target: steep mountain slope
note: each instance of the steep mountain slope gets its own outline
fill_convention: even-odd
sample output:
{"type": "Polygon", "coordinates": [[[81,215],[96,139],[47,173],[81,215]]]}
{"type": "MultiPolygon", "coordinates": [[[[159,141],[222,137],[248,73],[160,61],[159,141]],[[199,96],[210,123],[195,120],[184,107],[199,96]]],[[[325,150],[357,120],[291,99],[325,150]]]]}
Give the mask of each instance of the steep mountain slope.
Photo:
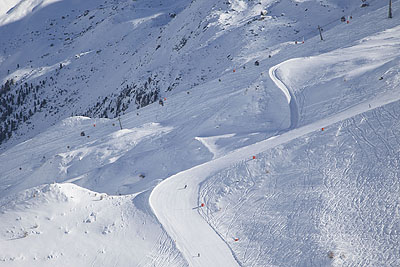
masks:
{"type": "MultiPolygon", "coordinates": [[[[5,143],[11,137],[14,144],[32,137],[56,122],[71,115],[87,115],[113,118],[129,110],[144,106],[166,96],[184,90],[198,90],[196,86],[214,79],[255,60],[279,54],[283,44],[317,35],[316,24],[326,25],[329,20],[328,28],[340,23],[340,16],[367,11],[359,8],[358,2],[350,4],[339,1],[331,1],[323,3],[312,1],[233,1],[229,2],[201,1],[135,1],[119,0],[101,2],[72,0],[56,1],[7,1],[8,11],[2,10],[0,33],[2,37],[0,45],[0,79],[3,85],[12,80],[11,86],[1,94],[4,100],[1,104],[3,149],[9,146],[5,143]],[[270,13],[266,16],[260,17],[260,11],[266,9],[270,13]]],[[[377,2],[373,8],[383,5],[377,2]]]]}
{"type": "MultiPolygon", "coordinates": [[[[279,137],[270,141],[279,145],[260,154],[255,153],[256,149],[242,153],[242,159],[236,159],[234,166],[212,170],[211,163],[197,180],[204,181],[201,185],[198,203],[205,203],[205,208],[199,209],[202,215],[232,249],[238,260],[243,266],[330,266],[357,265],[390,266],[399,264],[399,254],[397,247],[399,241],[399,177],[398,154],[400,149],[399,144],[398,119],[400,113],[398,100],[400,95],[397,90],[396,102],[330,125],[328,119],[318,125],[326,127],[324,131],[318,130],[283,144],[278,143],[279,137]],[[251,154],[256,155],[256,159],[249,159],[251,154]],[[207,174],[210,179],[203,179],[207,174]]],[[[378,102],[372,101],[372,105],[379,106],[378,102]]],[[[387,99],[393,101],[393,95],[387,99]]]]}
{"type": "Polygon", "coordinates": [[[7,1],[9,6],[1,10],[0,71],[3,82],[1,93],[2,141],[0,159],[0,263],[31,266],[48,264],[85,266],[96,263],[144,266],[231,266],[235,264],[246,266],[381,265],[398,265],[399,198],[398,159],[399,75],[399,21],[386,19],[387,9],[382,1],[369,1],[369,7],[361,8],[361,2],[336,0],[324,1],[148,1],[15,1],[7,1]],[[317,25],[323,26],[324,41],[320,41],[317,25]],[[35,249],[41,243],[46,249],[35,249]],[[350,22],[341,22],[342,15],[350,22]]]}
{"type": "MultiPolygon", "coordinates": [[[[290,93],[286,93],[288,101],[297,101],[299,126],[306,125],[293,130],[293,134],[316,123],[320,130],[291,141],[256,156],[256,159],[250,160],[251,154],[247,154],[247,160],[237,161],[236,166],[220,171],[209,171],[210,178],[205,180],[202,173],[199,203],[205,203],[206,209],[199,209],[204,217],[231,247],[239,262],[245,266],[318,266],[369,265],[390,266],[399,264],[397,247],[399,226],[399,173],[397,163],[399,149],[398,145],[399,87],[399,67],[398,26],[359,40],[355,45],[311,57],[291,59],[273,67],[271,74],[282,79],[281,86],[288,86],[290,93]],[[372,111],[355,116],[366,110],[372,111]]],[[[355,22],[367,24],[383,16],[387,10],[382,9],[355,22]]],[[[332,29],[339,41],[339,29],[332,29]]],[[[279,144],[280,136],[270,142],[279,144]]]]}
{"type": "MultiPolygon", "coordinates": [[[[178,248],[185,254],[192,250],[200,251],[205,259],[197,259],[190,263],[194,266],[203,266],[215,256],[221,245],[216,246],[215,250],[209,249],[212,232],[204,226],[204,222],[196,213],[189,216],[191,207],[197,209],[218,234],[231,248],[225,255],[233,254],[235,259],[244,266],[279,266],[372,265],[389,266],[398,264],[398,253],[397,249],[399,225],[399,173],[397,161],[399,146],[398,125],[400,92],[399,88],[398,43],[399,32],[397,27],[364,39],[357,45],[317,56],[320,60],[309,58],[289,60],[271,68],[270,74],[290,102],[304,91],[316,88],[325,92],[323,99],[318,92],[310,92],[306,102],[296,103],[300,108],[313,105],[314,113],[303,115],[299,122],[300,126],[256,144],[239,149],[228,154],[170,177],[155,188],[150,197],[150,202],[157,216],[170,235],[177,239],[178,248]],[[365,71],[375,73],[368,78],[369,86],[367,90],[359,90],[348,93],[349,89],[331,81],[333,77],[342,77],[351,84],[365,87],[365,71]],[[318,102],[334,101],[328,97],[337,92],[342,94],[341,102],[328,109],[321,109],[318,102]],[[183,230],[188,224],[196,226],[196,232],[183,230]],[[277,72],[285,74],[282,82],[275,76],[277,72]],[[329,66],[330,72],[324,71],[321,65],[329,66]],[[385,73],[385,83],[378,73],[385,73]],[[297,67],[297,61],[301,62],[302,69],[297,67]],[[372,65],[368,58],[376,58],[372,65]],[[342,57],[331,57],[338,53],[342,57]],[[355,61],[358,69],[354,72],[355,61]],[[196,240],[194,244],[186,240],[196,240]],[[291,85],[289,90],[284,84],[291,85]],[[169,194],[175,190],[177,194],[169,194]]],[[[207,145],[217,155],[216,145],[207,145]]]]}

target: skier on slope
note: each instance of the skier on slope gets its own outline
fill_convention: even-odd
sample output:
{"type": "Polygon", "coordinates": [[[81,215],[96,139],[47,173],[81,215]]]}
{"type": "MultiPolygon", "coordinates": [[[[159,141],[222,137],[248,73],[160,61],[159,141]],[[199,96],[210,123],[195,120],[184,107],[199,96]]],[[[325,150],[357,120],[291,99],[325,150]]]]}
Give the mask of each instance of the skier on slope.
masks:
{"type": "Polygon", "coordinates": [[[159,102],[159,103],[162,107],[164,104],[162,99],[160,99],[159,102]]]}

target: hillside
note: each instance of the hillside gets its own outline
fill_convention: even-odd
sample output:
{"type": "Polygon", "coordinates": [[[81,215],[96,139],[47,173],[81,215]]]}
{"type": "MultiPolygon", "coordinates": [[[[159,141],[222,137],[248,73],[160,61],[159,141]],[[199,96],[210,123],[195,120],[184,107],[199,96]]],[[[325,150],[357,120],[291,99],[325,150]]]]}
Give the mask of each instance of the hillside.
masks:
{"type": "Polygon", "coordinates": [[[56,265],[71,266],[84,266],[100,264],[106,266],[118,265],[123,266],[163,266],[171,264],[181,267],[185,262],[168,237],[153,216],[149,216],[148,207],[144,194],[120,196],[110,196],[89,191],[71,184],[64,183],[41,186],[26,190],[14,196],[2,200],[0,214],[2,224],[1,239],[1,249],[0,263],[9,266],[23,266],[29,262],[29,266],[52,266],[56,265]]]}
{"type": "MultiPolygon", "coordinates": [[[[0,9],[0,61],[0,78],[3,84],[0,94],[1,137],[0,172],[0,265],[11,266],[85,266],[89,265],[152,266],[389,266],[398,265],[400,191],[398,157],[399,86],[400,24],[398,19],[387,19],[387,4],[380,1],[309,0],[151,1],[6,0],[0,9]],[[317,26],[322,27],[322,42],[317,26]]],[[[396,0],[393,5],[395,17],[400,6],[396,0]]]]}
{"type": "MultiPolygon", "coordinates": [[[[230,2],[198,1],[119,1],[84,1],[70,0],[58,1],[8,0],[0,19],[1,33],[0,77],[2,86],[13,81],[8,90],[2,90],[2,149],[9,147],[7,139],[14,144],[32,137],[64,118],[74,115],[80,115],[112,118],[181,91],[199,90],[197,86],[222,77],[231,71],[275,55],[280,61],[288,57],[282,50],[302,50],[288,44],[318,35],[316,25],[327,25],[325,30],[341,23],[339,19],[342,15],[346,16],[366,13],[383,4],[375,3],[366,9],[361,9],[358,3],[348,4],[344,1],[330,1],[323,4],[312,1],[234,1],[230,2]],[[264,9],[269,11],[267,16],[261,18],[260,13],[264,9]]],[[[303,53],[291,51],[290,56],[303,53]]]]}

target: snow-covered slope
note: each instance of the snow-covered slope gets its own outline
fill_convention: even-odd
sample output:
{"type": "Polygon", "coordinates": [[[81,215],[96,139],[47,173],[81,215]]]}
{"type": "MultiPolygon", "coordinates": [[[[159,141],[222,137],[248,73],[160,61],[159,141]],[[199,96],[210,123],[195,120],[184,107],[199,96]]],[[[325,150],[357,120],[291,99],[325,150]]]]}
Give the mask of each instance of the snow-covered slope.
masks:
{"type": "MultiPolygon", "coordinates": [[[[399,195],[399,168],[397,159],[399,155],[399,122],[392,118],[400,116],[399,91],[396,96],[390,96],[387,100],[396,102],[344,120],[336,121],[332,119],[321,121],[269,140],[265,144],[260,143],[254,148],[237,154],[235,160],[230,160],[233,166],[225,168],[226,164],[209,164],[195,180],[205,181],[201,184],[198,203],[205,203],[206,208],[200,209],[203,216],[209,223],[230,246],[241,264],[245,266],[344,266],[360,265],[383,266],[395,266],[399,264],[399,252],[396,245],[400,242],[398,234],[400,230],[399,219],[400,200],[399,195]],[[260,147],[265,151],[271,144],[276,147],[259,154],[260,147]],[[280,141],[285,135],[287,140],[280,141]],[[252,159],[251,153],[257,157],[252,159]],[[301,138],[291,139],[297,136],[301,138]]],[[[354,114],[359,109],[369,109],[368,105],[364,105],[340,115],[354,114]]],[[[372,101],[371,105],[380,106],[381,101],[372,101]]]]}
{"type": "MultiPolygon", "coordinates": [[[[399,19],[387,19],[386,3],[371,0],[368,7],[360,8],[361,1],[288,1],[155,1],[36,1],[9,1],[1,8],[0,75],[4,85],[1,91],[2,144],[0,158],[0,264],[19,266],[65,265],[148,266],[291,266],[364,265],[383,266],[398,265],[400,187],[398,170],[399,66],[399,19]],[[324,41],[320,41],[317,25],[322,25],[324,41]],[[340,22],[342,15],[348,22],[340,22]],[[265,9],[268,15],[259,15],[265,9]]],[[[394,2],[394,11],[400,8],[399,2],[394,2]]]]}
{"type": "Polygon", "coordinates": [[[303,51],[293,46],[294,42],[313,37],[317,34],[316,25],[323,25],[326,30],[341,23],[339,19],[342,15],[359,16],[384,4],[376,1],[367,9],[360,9],[359,4],[333,0],[322,3],[315,1],[279,1],[265,0],[257,2],[236,0],[230,2],[216,1],[161,1],[157,0],[141,1],[116,0],[110,1],[80,1],[76,0],[48,1],[25,0],[8,2],[1,16],[2,22],[0,29],[0,81],[2,85],[13,80],[9,90],[2,91],[2,98],[7,101],[1,102],[2,124],[1,149],[32,137],[62,119],[72,115],[86,115],[112,118],[180,91],[200,90],[198,85],[223,77],[228,73],[259,60],[267,59],[268,64],[278,63],[289,56],[285,51],[290,49],[290,57],[303,51]],[[260,16],[260,12],[265,9],[269,12],[267,16],[260,16]]]}
{"type": "Polygon", "coordinates": [[[107,266],[164,266],[168,265],[185,266],[185,260],[179,256],[179,252],[175,247],[173,241],[169,238],[153,216],[149,215],[149,211],[146,194],[119,196],[110,196],[89,191],[72,184],[50,184],[33,188],[1,200],[0,219],[1,230],[0,235],[0,245],[1,249],[0,264],[7,266],[92,266],[98,265],[107,266]]]}

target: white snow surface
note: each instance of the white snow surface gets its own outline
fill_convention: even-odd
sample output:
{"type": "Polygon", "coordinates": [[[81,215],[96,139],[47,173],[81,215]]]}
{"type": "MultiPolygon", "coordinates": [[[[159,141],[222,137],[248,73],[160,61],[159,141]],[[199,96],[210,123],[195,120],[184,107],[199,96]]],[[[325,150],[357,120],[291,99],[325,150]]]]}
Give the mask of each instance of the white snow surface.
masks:
{"type": "MultiPolygon", "coordinates": [[[[387,18],[386,3],[370,0],[368,8],[360,8],[361,2],[340,0],[252,1],[233,0],[228,2],[202,1],[87,1],[5,0],[0,11],[0,59],[0,81],[14,78],[17,83],[37,82],[47,76],[49,84],[41,94],[52,99],[48,106],[58,107],[57,111],[46,109],[35,114],[3,147],[0,156],[0,266],[353,266],[398,266],[400,237],[399,119],[400,115],[400,20],[387,18]],[[150,78],[157,79],[164,105],[154,103],[139,109],[130,106],[118,119],[74,116],[114,90],[132,83],[145,83],[150,78]],[[318,24],[324,28],[322,42],[316,29],[318,24]],[[350,23],[339,21],[344,14],[350,23]],[[268,10],[267,16],[260,16],[261,10],[268,10]]],[[[394,1],[394,10],[400,10],[400,2],[394,1]]]]}
{"type": "Polygon", "coordinates": [[[96,193],[68,183],[61,184],[49,184],[32,188],[21,192],[12,197],[2,199],[0,214],[2,230],[0,243],[1,251],[0,264],[7,266],[93,266],[99,265],[106,266],[158,266],[169,265],[184,266],[185,262],[176,249],[172,241],[158,223],[154,217],[149,215],[146,201],[147,197],[140,195],[112,196],[96,193]]]}

